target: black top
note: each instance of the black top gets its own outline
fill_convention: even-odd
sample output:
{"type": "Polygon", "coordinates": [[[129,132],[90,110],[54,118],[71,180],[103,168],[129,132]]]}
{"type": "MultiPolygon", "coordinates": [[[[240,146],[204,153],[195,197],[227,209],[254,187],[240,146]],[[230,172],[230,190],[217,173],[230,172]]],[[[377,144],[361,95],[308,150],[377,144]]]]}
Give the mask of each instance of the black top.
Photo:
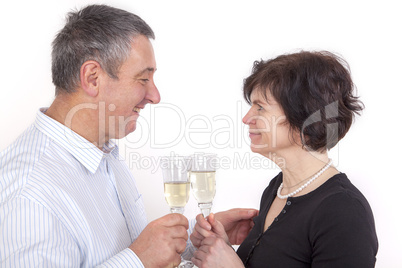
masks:
{"type": "Polygon", "coordinates": [[[255,225],[247,237],[236,252],[242,260],[246,267],[253,267],[257,268],[266,267],[274,268],[311,267],[340,267],[367,268],[375,266],[376,256],[378,245],[373,215],[368,202],[362,194],[349,180],[344,173],[335,175],[314,191],[300,197],[289,197],[285,206],[281,212],[264,233],[263,231],[266,215],[276,195],[277,190],[282,180],[282,173],[280,173],[270,183],[263,193],[260,206],[260,214],[254,219],[255,225]]]}

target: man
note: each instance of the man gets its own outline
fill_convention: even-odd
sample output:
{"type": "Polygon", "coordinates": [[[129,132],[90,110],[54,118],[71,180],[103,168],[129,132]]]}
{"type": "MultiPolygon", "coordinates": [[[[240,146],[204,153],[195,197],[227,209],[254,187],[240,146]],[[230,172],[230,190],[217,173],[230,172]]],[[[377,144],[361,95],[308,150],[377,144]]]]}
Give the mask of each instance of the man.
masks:
{"type": "MultiPolygon", "coordinates": [[[[52,62],[52,75],[56,90],[56,97],[50,107],[40,109],[34,124],[0,155],[0,267],[38,266],[45,267],[91,267],[98,266],[113,267],[172,267],[180,263],[180,254],[185,251],[190,256],[193,249],[188,241],[188,221],[183,215],[170,214],[147,224],[142,197],[128,168],[119,157],[118,148],[112,139],[122,138],[134,131],[139,113],[148,103],[159,104],[160,96],[153,79],[156,65],[151,39],[155,38],[152,29],[139,17],[125,11],[102,5],[93,5],[76,12],[69,13],[66,24],[53,41],[52,62]]],[[[240,209],[216,214],[232,240],[242,240],[250,229],[251,220],[257,211],[240,209]]]]}

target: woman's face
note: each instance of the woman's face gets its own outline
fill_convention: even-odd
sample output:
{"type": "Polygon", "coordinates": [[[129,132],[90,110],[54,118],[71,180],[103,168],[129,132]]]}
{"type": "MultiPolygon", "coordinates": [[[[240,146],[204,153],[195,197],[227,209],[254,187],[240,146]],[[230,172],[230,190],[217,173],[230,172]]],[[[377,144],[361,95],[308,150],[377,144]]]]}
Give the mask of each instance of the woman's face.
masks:
{"type": "Polygon", "coordinates": [[[254,89],[250,97],[252,104],[250,109],[243,119],[243,123],[249,126],[249,136],[251,140],[251,150],[254,152],[259,153],[271,159],[276,155],[281,156],[283,151],[294,147],[295,145],[291,137],[290,128],[283,110],[279,103],[274,98],[271,93],[267,89],[267,99],[262,95],[259,89],[254,89]]]}

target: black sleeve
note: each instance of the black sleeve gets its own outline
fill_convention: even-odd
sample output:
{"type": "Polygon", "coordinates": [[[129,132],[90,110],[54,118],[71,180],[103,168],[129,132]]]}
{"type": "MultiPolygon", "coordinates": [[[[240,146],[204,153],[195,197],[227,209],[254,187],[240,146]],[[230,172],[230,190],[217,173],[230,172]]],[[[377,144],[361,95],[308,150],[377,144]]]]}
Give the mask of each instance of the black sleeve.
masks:
{"type": "Polygon", "coordinates": [[[312,268],[324,267],[355,268],[367,268],[375,266],[378,243],[375,230],[374,221],[370,206],[367,201],[352,197],[346,193],[339,193],[326,198],[313,215],[310,233],[310,237],[313,250],[312,259],[312,268]]]}

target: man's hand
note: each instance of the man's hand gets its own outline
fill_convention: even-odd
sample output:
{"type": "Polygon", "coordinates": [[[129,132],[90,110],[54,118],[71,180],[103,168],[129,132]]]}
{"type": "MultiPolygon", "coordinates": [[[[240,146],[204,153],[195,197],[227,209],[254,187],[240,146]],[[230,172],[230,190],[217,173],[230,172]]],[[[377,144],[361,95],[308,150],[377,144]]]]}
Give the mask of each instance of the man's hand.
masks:
{"type": "Polygon", "coordinates": [[[188,226],[188,222],[187,218],[180,214],[170,214],[153,221],[148,224],[135,241],[128,247],[135,252],[142,262],[144,266],[148,268],[159,267],[175,267],[180,263],[181,259],[180,254],[184,252],[188,236],[187,232],[188,226]]]}

